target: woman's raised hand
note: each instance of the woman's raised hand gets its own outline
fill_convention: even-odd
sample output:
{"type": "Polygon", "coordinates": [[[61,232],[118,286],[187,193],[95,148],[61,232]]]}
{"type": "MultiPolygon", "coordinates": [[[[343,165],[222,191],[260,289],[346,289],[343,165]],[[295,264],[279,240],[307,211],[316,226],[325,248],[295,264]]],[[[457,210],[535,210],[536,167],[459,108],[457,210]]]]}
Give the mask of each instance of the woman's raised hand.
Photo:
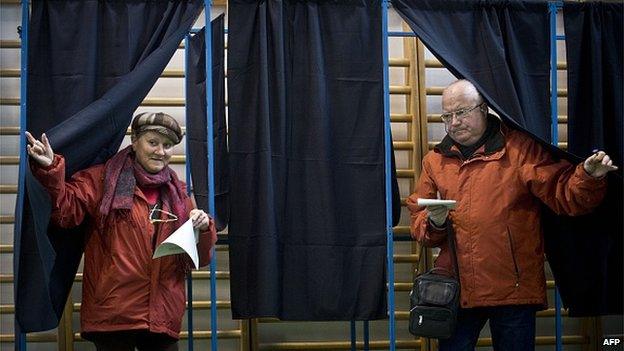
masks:
{"type": "Polygon", "coordinates": [[[27,149],[29,156],[39,164],[45,167],[49,166],[52,164],[54,157],[54,153],[47,137],[44,132],[42,135],[40,141],[35,138],[27,131],[25,133],[28,142],[27,149]]]}

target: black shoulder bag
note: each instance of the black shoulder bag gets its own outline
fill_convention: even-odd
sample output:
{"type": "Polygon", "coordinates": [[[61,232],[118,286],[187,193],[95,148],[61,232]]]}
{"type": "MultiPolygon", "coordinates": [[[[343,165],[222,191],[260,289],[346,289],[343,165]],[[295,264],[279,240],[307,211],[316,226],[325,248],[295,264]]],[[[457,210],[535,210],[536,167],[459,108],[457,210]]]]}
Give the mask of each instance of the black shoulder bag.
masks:
{"type": "Polygon", "coordinates": [[[454,332],[456,324],[459,305],[460,286],[459,279],[459,271],[455,244],[454,231],[452,225],[449,221],[446,226],[448,243],[457,278],[437,273],[441,268],[434,268],[416,277],[410,295],[409,332],[416,336],[443,339],[449,338],[454,332]]]}

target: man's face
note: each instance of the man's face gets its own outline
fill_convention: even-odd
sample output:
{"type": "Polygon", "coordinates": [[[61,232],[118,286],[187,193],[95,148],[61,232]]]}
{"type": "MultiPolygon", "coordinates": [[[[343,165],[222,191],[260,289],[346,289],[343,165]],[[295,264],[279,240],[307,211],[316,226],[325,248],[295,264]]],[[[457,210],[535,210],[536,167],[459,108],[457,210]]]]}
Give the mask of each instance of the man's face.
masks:
{"type": "Polygon", "coordinates": [[[481,137],[484,133],[487,127],[487,122],[486,113],[482,111],[482,106],[477,107],[476,103],[466,95],[457,90],[446,91],[442,98],[442,108],[444,113],[451,113],[450,119],[445,124],[448,135],[456,142],[464,146],[469,146],[475,144],[481,137]],[[454,112],[471,110],[463,115],[460,113],[456,115],[454,112]]]}
{"type": "Polygon", "coordinates": [[[173,142],[165,136],[157,132],[152,131],[143,132],[138,138],[133,138],[132,143],[132,147],[134,151],[137,162],[149,173],[157,173],[168,165],[173,151],[173,142]]]}

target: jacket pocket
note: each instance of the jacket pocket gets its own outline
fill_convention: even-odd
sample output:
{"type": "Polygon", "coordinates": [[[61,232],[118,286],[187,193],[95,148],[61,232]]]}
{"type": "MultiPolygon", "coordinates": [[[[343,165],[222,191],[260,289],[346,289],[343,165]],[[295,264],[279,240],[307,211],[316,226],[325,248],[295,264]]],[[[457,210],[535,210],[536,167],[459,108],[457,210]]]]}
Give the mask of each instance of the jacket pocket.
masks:
{"type": "Polygon", "coordinates": [[[516,249],[514,243],[513,236],[508,226],[507,229],[507,234],[509,242],[510,248],[510,252],[513,264],[516,281],[515,286],[517,287],[519,286],[520,276],[520,271],[518,265],[516,254],[516,249]]]}

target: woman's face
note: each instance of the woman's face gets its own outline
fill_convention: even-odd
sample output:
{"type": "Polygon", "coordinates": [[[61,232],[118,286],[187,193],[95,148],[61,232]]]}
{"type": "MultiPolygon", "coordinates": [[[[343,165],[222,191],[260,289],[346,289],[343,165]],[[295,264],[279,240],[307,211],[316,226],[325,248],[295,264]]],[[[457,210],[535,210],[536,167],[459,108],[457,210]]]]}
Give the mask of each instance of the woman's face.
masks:
{"type": "Polygon", "coordinates": [[[172,155],[174,143],[167,137],[157,132],[151,131],[146,131],[137,138],[135,137],[132,138],[132,147],[134,151],[137,162],[149,173],[157,173],[168,165],[172,155]]]}

